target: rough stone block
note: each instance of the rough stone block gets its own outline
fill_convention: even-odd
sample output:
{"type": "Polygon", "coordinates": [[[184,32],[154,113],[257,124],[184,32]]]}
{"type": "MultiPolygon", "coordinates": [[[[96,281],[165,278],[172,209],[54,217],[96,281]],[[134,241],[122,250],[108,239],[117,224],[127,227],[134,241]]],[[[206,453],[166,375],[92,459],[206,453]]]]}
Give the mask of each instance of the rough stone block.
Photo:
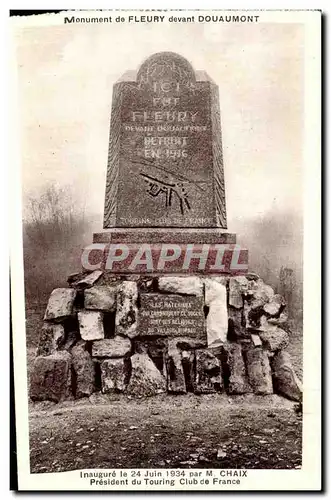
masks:
{"type": "Polygon", "coordinates": [[[243,394],[248,393],[253,391],[249,384],[247,378],[247,374],[245,365],[243,357],[241,345],[236,343],[226,343],[223,347],[227,357],[228,375],[229,376],[228,383],[228,394],[243,394]]]}
{"type": "Polygon", "coordinates": [[[84,294],[84,307],[87,309],[98,310],[106,312],[111,312],[115,311],[116,307],[116,286],[111,287],[111,286],[104,285],[102,286],[95,286],[86,290],[84,294]]]}
{"type": "Polygon", "coordinates": [[[274,352],[284,349],[288,346],[289,342],[289,335],[285,331],[278,327],[274,325],[269,325],[265,330],[260,332],[260,337],[264,345],[269,351],[274,352]]]}
{"type": "Polygon", "coordinates": [[[243,294],[247,292],[248,288],[248,280],[243,276],[239,276],[237,277],[231,277],[229,280],[229,305],[239,309],[243,307],[243,294]]]}
{"type": "Polygon", "coordinates": [[[36,358],[34,363],[30,380],[30,396],[32,400],[49,400],[59,402],[71,396],[71,357],[69,353],[65,351],[60,351],[48,356],[41,356],[36,358]]]}
{"type": "Polygon", "coordinates": [[[36,356],[47,356],[54,353],[65,341],[65,331],[63,325],[57,324],[45,323],[41,330],[36,356]]]}
{"type": "Polygon", "coordinates": [[[72,286],[81,290],[91,287],[100,279],[103,274],[103,270],[96,270],[86,275],[81,279],[74,283],[72,286]]]}
{"type": "Polygon", "coordinates": [[[133,349],[135,353],[146,354],[150,357],[156,366],[163,375],[167,378],[166,361],[166,353],[168,349],[168,339],[165,337],[161,338],[152,338],[148,340],[139,340],[136,338],[134,342],[134,347],[133,349]]]}
{"type": "Polygon", "coordinates": [[[279,315],[286,305],[285,299],[281,295],[277,294],[276,294],[271,298],[270,302],[266,303],[263,308],[265,313],[270,317],[276,317],[279,315]]]}
{"type": "Polygon", "coordinates": [[[227,340],[228,324],[227,299],[226,287],[221,283],[219,283],[211,279],[205,279],[205,303],[209,308],[206,322],[207,326],[207,339],[208,347],[219,345],[227,340]]]}
{"type": "Polygon", "coordinates": [[[256,327],[260,326],[260,322],[264,319],[272,320],[279,317],[283,310],[286,304],[284,298],[280,295],[275,293],[271,286],[267,285],[260,278],[256,281],[249,281],[249,289],[246,295],[246,299],[245,306],[248,326],[256,327]]]}
{"type": "Polygon", "coordinates": [[[262,346],[262,342],[260,336],[256,334],[251,334],[251,339],[255,347],[260,347],[262,346]]]}
{"type": "Polygon", "coordinates": [[[255,299],[250,303],[244,302],[244,321],[247,329],[260,330],[262,325],[266,319],[264,311],[259,299],[256,302],[255,299]]]}
{"type": "Polygon", "coordinates": [[[205,338],[198,338],[182,337],[178,337],[171,340],[176,343],[177,348],[181,349],[182,350],[187,350],[201,348],[207,347],[207,339],[205,338]]]}
{"type": "Polygon", "coordinates": [[[268,323],[273,325],[277,325],[278,326],[286,324],[288,320],[288,316],[286,313],[282,312],[279,316],[280,317],[272,317],[268,318],[268,323]]]}
{"type": "Polygon", "coordinates": [[[92,394],[95,388],[95,373],[94,364],[92,359],[88,351],[86,350],[85,343],[80,343],[75,346],[71,349],[73,372],[74,370],[75,391],[75,395],[77,398],[89,396],[92,394]]]}
{"type": "Polygon", "coordinates": [[[274,358],[272,361],[272,372],[274,384],[275,392],[283,395],[294,401],[302,401],[302,385],[300,380],[296,375],[294,370],[292,366],[290,355],[285,351],[280,351],[274,358]]]}
{"type": "Polygon", "coordinates": [[[131,377],[126,391],[127,393],[138,397],[151,396],[161,393],[166,392],[166,380],[149,357],[147,354],[135,354],[130,358],[131,362],[131,377]]]}
{"type": "Polygon", "coordinates": [[[115,321],[116,333],[127,336],[130,338],[134,338],[138,334],[137,327],[137,318],[138,312],[137,305],[138,291],[137,284],[132,281],[125,281],[118,287],[117,296],[117,305],[115,321]]]}
{"type": "Polygon", "coordinates": [[[180,351],[173,345],[169,345],[168,352],[166,357],[167,361],[167,380],[168,392],[177,393],[186,393],[186,388],[185,379],[182,361],[182,356],[180,351]]]}
{"type": "Polygon", "coordinates": [[[267,353],[260,348],[251,348],[246,351],[246,365],[248,376],[249,382],[253,389],[254,393],[264,395],[273,393],[273,388],[271,374],[271,370],[267,353]]]}
{"type": "Polygon", "coordinates": [[[168,346],[168,339],[165,337],[159,338],[155,337],[157,338],[145,339],[141,340],[139,337],[134,340],[134,351],[137,353],[148,353],[150,357],[156,356],[156,357],[161,355],[167,350],[168,346]]]}
{"type": "Polygon", "coordinates": [[[219,359],[206,349],[197,349],[196,352],[196,373],[195,392],[199,394],[204,393],[212,393],[223,389],[223,383],[221,363],[220,363],[219,359]]]}
{"type": "Polygon", "coordinates": [[[129,377],[129,366],[130,360],[122,358],[116,359],[108,359],[104,360],[101,364],[101,377],[102,393],[111,393],[124,392],[127,386],[128,381],[129,377]]]}
{"type": "Polygon", "coordinates": [[[106,339],[94,341],[92,347],[92,357],[111,358],[118,358],[126,356],[130,354],[131,350],[131,342],[129,338],[125,338],[120,336],[116,336],[111,339],[106,339]]]}
{"type": "Polygon", "coordinates": [[[245,274],[246,279],[250,281],[258,281],[260,279],[259,275],[255,274],[257,273],[251,272],[249,272],[245,274]]]}
{"type": "Polygon", "coordinates": [[[78,272],[72,273],[70,274],[67,279],[67,284],[68,282],[69,286],[74,286],[76,282],[86,277],[91,273],[87,271],[80,271],[82,272],[78,272]]]}
{"type": "Polygon", "coordinates": [[[248,301],[251,309],[262,307],[267,303],[271,301],[274,295],[274,291],[271,286],[264,283],[262,279],[255,280],[248,281],[248,289],[245,294],[248,301]]]}
{"type": "Polygon", "coordinates": [[[248,336],[247,332],[245,328],[245,318],[243,309],[239,309],[229,306],[228,309],[228,340],[237,340],[248,336]]]}
{"type": "Polygon", "coordinates": [[[226,287],[229,281],[229,277],[227,276],[211,276],[207,278],[203,278],[202,277],[204,284],[206,280],[210,280],[215,282],[218,283],[222,284],[226,287]]]}
{"type": "Polygon", "coordinates": [[[101,312],[93,311],[82,311],[78,313],[78,318],[80,334],[82,339],[86,341],[98,340],[104,338],[103,315],[101,312]]]}
{"type": "Polygon", "coordinates": [[[198,277],[160,277],[158,280],[158,287],[161,292],[175,293],[187,295],[203,296],[203,281],[198,277]]]}
{"type": "Polygon", "coordinates": [[[184,372],[185,380],[186,390],[190,392],[194,392],[195,382],[195,351],[189,351],[183,350],[181,354],[182,356],[182,363],[184,372]]]}
{"type": "Polygon", "coordinates": [[[50,296],[46,310],[44,320],[48,320],[61,321],[73,314],[73,307],[74,301],[76,297],[76,290],[69,288],[58,288],[53,290],[50,296]]]}

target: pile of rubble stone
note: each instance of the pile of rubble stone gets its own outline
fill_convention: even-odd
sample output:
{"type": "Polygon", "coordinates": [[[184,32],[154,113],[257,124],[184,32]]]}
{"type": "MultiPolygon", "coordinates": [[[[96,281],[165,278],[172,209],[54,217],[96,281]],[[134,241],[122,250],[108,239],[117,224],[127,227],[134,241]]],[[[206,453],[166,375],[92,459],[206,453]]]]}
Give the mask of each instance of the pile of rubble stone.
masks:
{"type": "Polygon", "coordinates": [[[156,277],[136,276],[118,277],[101,271],[71,275],[68,280],[69,287],[55,289],[50,296],[45,315],[30,381],[30,396],[32,400],[50,400],[58,402],[64,399],[87,397],[96,392],[111,393],[115,392],[140,397],[151,396],[162,393],[184,394],[188,392],[199,394],[225,391],[230,395],[252,393],[260,395],[278,393],[300,402],[302,393],[301,384],[292,367],[289,355],[285,350],[289,342],[284,299],[252,272],[246,276],[228,277],[170,276],[156,277]],[[204,301],[206,338],[156,336],[147,338],[139,328],[140,293],[195,295],[202,296],[204,301]]]}

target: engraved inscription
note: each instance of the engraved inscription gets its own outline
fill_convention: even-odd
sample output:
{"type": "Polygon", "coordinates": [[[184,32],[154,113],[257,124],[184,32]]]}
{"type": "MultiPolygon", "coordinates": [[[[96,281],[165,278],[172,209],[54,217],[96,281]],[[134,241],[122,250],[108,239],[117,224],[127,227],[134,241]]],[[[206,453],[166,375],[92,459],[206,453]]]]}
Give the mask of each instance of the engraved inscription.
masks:
{"type": "Polygon", "coordinates": [[[226,228],[225,194],[224,185],[220,118],[217,86],[207,78],[198,80],[190,63],[176,53],[158,53],[150,57],[142,64],[135,81],[119,81],[114,88],[106,193],[104,227],[221,227],[226,228]]]}
{"type": "Polygon", "coordinates": [[[141,294],[141,307],[139,311],[139,336],[158,336],[181,337],[190,337],[201,338],[205,337],[205,321],[203,307],[203,298],[194,296],[167,295],[153,294],[141,294]]]}

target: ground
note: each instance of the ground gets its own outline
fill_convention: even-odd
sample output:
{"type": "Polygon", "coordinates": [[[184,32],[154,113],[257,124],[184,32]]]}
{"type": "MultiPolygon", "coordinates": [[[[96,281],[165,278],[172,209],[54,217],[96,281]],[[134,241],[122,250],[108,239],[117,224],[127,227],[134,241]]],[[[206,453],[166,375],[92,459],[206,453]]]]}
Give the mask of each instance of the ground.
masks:
{"type": "MultiPolygon", "coordinates": [[[[302,420],[296,404],[276,395],[266,396],[247,395],[230,397],[225,394],[172,396],[162,395],[152,398],[134,399],[121,395],[110,397],[96,393],[90,398],[56,404],[49,402],[30,403],[30,463],[32,472],[55,472],[94,468],[273,468],[297,468],[301,466],[301,442],[302,420]]],[[[32,334],[38,330],[37,325],[43,317],[39,310],[27,317],[28,353],[28,367],[30,367],[35,355],[36,338],[32,334]]],[[[301,377],[302,336],[295,333],[288,348],[297,372],[301,377]]]]}
{"type": "Polygon", "coordinates": [[[55,472],[93,468],[193,468],[298,468],[301,464],[301,416],[295,411],[296,405],[278,396],[245,396],[229,397],[223,394],[198,396],[192,394],[185,396],[170,396],[164,395],[135,401],[122,395],[111,399],[101,395],[93,398],[92,403],[87,399],[76,402],[66,402],[61,404],[43,403],[32,403],[30,414],[30,460],[32,472],[55,472]]]}

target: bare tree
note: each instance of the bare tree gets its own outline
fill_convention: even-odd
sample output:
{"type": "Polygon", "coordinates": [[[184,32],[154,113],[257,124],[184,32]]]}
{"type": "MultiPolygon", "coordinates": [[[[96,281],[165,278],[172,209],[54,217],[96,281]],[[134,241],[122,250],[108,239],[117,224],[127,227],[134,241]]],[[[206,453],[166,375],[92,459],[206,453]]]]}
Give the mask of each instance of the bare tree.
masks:
{"type": "Polygon", "coordinates": [[[29,301],[43,303],[54,287],[66,285],[66,276],[80,265],[80,250],[84,245],[84,233],[86,229],[84,209],[80,201],[75,198],[71,187],[59,187],[55,185],[48,185],[36,196],[31,196],[27,199],[25,211],[25,218],[23,226],[26,294],[29,301]]]}

